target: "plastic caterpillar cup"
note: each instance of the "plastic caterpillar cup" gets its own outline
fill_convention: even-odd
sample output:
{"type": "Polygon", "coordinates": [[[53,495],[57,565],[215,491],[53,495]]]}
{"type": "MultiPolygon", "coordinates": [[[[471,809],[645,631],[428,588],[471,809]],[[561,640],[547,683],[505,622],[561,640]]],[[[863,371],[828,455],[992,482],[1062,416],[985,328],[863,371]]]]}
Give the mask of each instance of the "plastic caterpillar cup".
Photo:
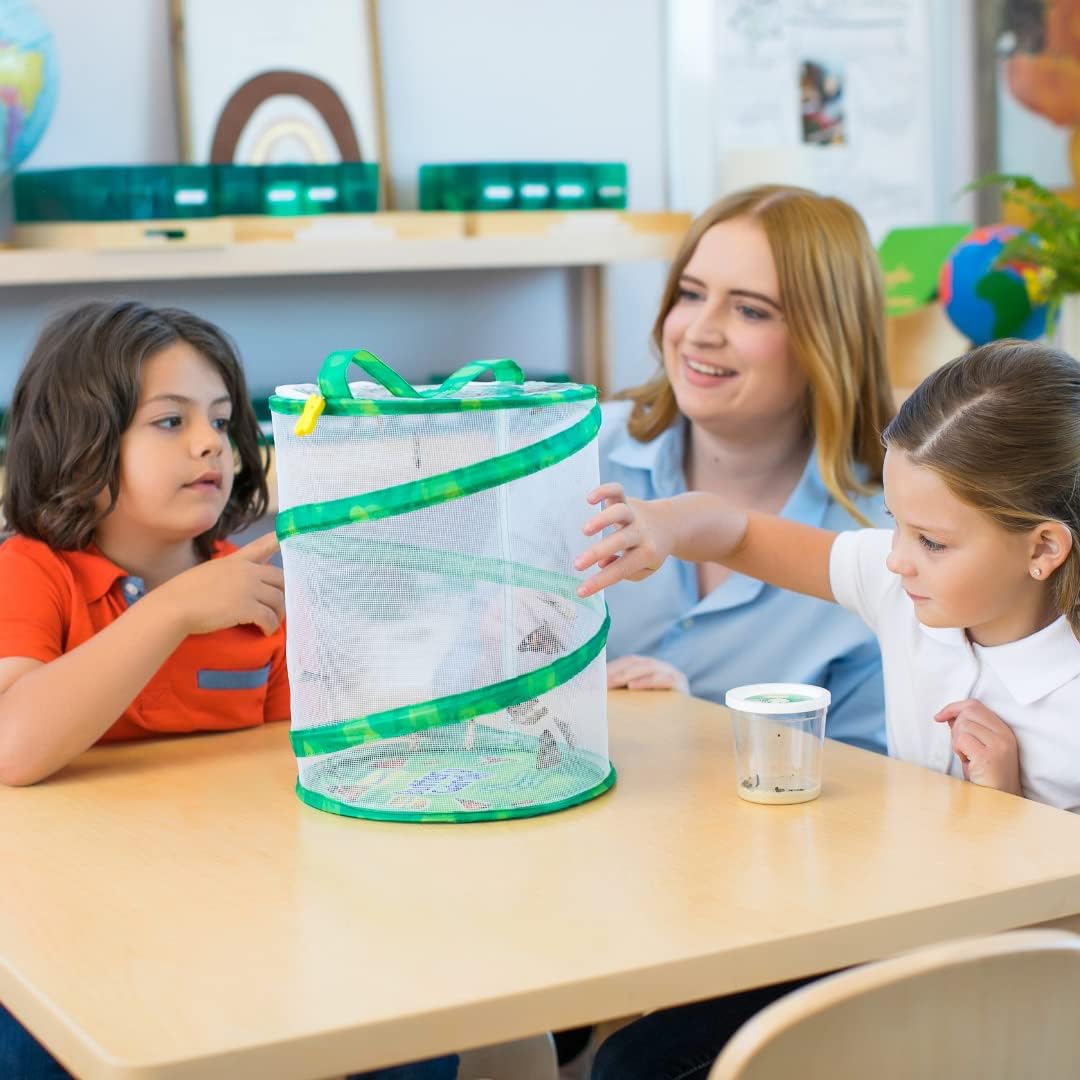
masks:
{"type": "Polygon", "coordinates": [[[765,804],[789,804],[809,801],[820,795],[822,778],[822,755],[826,715],[831,699],[830,691],[813,685],[784,683],[765,683],[733,688],[726,693],[725,704],[731,710],[735,749],[737,794],[747,801],[765,804]]]}

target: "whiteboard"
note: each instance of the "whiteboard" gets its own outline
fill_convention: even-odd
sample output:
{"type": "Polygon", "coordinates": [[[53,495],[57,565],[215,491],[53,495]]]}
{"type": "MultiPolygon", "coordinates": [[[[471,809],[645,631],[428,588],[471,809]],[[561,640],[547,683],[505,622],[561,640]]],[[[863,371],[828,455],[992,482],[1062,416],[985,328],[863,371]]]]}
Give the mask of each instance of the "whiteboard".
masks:
{"type": "Polygon", "coordinates": [[[697,213],[727,192],[762,182],[793,183],[845,198],[861,212],[876,244],[893,228],[972,220],[973,198],[957,194],[975,175],[975,0],[668,0],[667,71],[670,190],[673,205],[697,213]]]}

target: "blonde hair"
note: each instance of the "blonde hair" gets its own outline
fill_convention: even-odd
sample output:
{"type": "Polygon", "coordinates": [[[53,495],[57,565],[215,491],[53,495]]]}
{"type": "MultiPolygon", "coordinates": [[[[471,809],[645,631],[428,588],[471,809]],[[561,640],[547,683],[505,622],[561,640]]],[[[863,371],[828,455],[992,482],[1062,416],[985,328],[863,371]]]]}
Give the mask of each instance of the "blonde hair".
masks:
{"type": "Polygon", "coordinates": [[[1035,343],[1006,339],[977,348],[934,371],[918,386],[883,433],[884,445],[906,451],[913,463],[933,470],[959,499],[981,511],[1009,532],[1023,532],[1044,521],[1057,521],[1070,530],[1074,542],[1068,556],[1050,579],[1051,597],[1057,611],[1067,616],[1077,638],[1080,634],[1080,364],[1064,352],[1035,343]]]}
{"type": "Polygon", "coordinates": [[[721,199],[693,221],[670,268],[651,338],[662,366],[651,380],[618,396],[634,401],[628,432],[640,442],[649,442],[671,426],[681,415],[662,362],[663,323],[679,298],[679,282],[703,235],[716,223],[749,216],[763,227],[774,259],[791,347],[809,380],[807,415],[816,443],[819,472],[828,491],[858,522],[869,524],[852,501],[851,494],[865,494],[880,486],[884,453],[879,434],[894,412],[885,360],[883,290],[878,260],[860,215],[846,202],[792,186],[770,185],[751,188],[721,199]],[[864,467],[869,484],[858,477],[856,466],[864,467]]]}

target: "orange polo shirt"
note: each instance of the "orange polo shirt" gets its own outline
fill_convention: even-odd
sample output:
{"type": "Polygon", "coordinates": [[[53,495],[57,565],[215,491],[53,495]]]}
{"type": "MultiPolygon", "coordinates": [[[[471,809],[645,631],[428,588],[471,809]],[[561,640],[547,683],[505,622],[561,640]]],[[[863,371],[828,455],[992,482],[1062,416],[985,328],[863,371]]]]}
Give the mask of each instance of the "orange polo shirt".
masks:
{"type": "MultiPolygon", "coordinates": [[[[245,625],[185,638],[100,741],[142,738],[153,735],[240,729],[290,717],[290,706],[283,624],[269,637],[256,627],[245,625]]],[[[57,551],[40,541],[17,535],[0,544],[0,657],[25,657],[48,663],[81,644],[122,615],[143,595],[143,584],[92,548],[84,551],[57,551]]],[[[218,542],[212,558],[219,558],[236,550],[234,545],[218,542]]]]}

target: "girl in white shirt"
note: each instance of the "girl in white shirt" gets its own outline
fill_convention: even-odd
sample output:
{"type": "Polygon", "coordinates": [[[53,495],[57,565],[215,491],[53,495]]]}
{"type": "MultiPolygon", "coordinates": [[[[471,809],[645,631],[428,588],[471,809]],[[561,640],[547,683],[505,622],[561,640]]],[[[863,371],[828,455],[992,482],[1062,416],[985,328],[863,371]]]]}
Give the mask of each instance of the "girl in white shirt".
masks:
{"type": "Polygon", "coordinates": [[[626,499],[619,485],[602,485],[589,498],[605,507],[585,528],[587,536],[613,529],[576,560],[577,569],[600,568],[579,590],[584,597],[623,579],[639,580],[654,572],[669,555],[694,562],[715,562],[781,587],[837,602],[860,615],[879,637],[883,660],[889,752],[894,756],[1066,809],[1080,812],[1080,364],[1066,354],[1039,344],[1007,340],[980,347],[942,367],[924,380],[883,433],[885,499],[895,521],[894,529],[834,533],[764,514],[734,510],[712,495],[694,493],[648,502],[626,499]]]}

